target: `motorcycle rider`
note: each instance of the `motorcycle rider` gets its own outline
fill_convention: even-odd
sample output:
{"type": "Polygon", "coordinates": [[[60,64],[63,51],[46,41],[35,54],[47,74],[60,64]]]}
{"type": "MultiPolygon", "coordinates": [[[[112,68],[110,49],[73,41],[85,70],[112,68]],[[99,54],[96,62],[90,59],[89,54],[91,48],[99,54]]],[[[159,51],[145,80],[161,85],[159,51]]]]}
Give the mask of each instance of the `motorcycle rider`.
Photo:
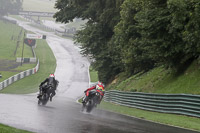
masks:
{"type": "Polygon", "coordinates": [[[98,81],[98,84],[91,87],[84,91],[85,95],[85,97],[84,97],[82,102],[84,105],[87,101],[90,94],[90,91],[95,89],[97,89],[95,90],[99,92],[101,96],[98,102],[99,105],[105,93],[105,91],[104,86],[102,82],[98,81]]]}
{"type": "Polygon", "coordinates": [[[39,91],[40,89],[39,94],[37,98],[40,98],[42,96],[42,92],[46,89],[48,89],[48,86],[51,85],[53,86],[52,91],[50,97],[50,101],[52,101],[52,97],[55,96],[56,92],[55,94],[55,91],[57,87],[59,82],[57,82],[59,81],[55,79],[55,75],[54,74],[50,74],[48,78],[47,78],[40,84],[39,89],[39,91]],[[42,86],[46,83],[48,84],[46,86],[42,86]]]}

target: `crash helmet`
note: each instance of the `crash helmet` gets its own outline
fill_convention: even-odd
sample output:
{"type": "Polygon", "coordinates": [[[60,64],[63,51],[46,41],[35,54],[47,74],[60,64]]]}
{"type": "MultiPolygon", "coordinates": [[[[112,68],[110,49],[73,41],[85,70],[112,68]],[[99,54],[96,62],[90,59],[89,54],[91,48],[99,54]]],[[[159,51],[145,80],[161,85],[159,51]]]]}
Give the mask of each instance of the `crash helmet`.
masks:
{"type": "Polygon", "coordinates": [[[49,77],[51,77],[55,78],[55,75],[54,74],[50,74],[49,77]]]}
{"type": "Polygon", "coordinates": [[[103,83],[99,81],[98,82],[97,86],[98,85],[103,85],[103,83]]]}
{"type": "Polygon", "coordinates": [[[101,86],[105,87],[105,86],[102,82],[98,81],[97,85],[101,85],[101,86]]]}
{"type": "Polygon", "coordinates": [[[102,82],[98,81],[98,84],[96,85],[96,89],[103,91],[104,91],[104,86],[102,82]]]}

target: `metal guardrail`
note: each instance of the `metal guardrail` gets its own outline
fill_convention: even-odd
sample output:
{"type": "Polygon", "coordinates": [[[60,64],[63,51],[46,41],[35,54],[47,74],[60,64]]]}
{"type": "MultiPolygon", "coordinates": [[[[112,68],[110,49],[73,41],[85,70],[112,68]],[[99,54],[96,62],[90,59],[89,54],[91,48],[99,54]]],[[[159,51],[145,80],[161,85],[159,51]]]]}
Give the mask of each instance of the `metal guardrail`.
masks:
{"type": "Polygon", "coordinates": [[[114,90],[110,90],[112,91],[106,91],[104,98],[105,101],[110,102],[111,102],[122,105],[136,108],[141,109],[152,111],[165,113],[169,113],[185,115],[197,117],[200,117],[200,95],[182,94],[156,94],[150,93],[130,92],[126,92],[114,90]]]}

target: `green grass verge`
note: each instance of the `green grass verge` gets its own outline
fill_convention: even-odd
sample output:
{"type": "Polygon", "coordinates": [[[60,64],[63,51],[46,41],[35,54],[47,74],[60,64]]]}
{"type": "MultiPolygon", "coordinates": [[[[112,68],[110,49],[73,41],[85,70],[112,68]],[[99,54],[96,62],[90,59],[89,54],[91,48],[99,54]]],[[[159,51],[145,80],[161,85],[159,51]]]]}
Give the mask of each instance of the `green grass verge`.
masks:
{"type": "Polygon", "coordinates": [[[16,72],[4,71],[0,71],[0,74],[4,77],[0,78],[0,82],[1,82],[9,78],[14,75],[19,73],[19,71],[22,71],[27,70],[31,68],[33,68],[37,65],[35,64],[23,64],[22,66],[18,66],[17,68],[11,70],[16,70],[16,72]]]}
{"type": "Polygon", "coordinates": [[[23,51],[23,56],[25,58],[33,57],[33,55],[31,47],[27,46],[29,45],[24,44],[25,45],[23,46],[23,44],[20,45],[19,46],[17,50],[16,57],[22,57],[22,49],[23,51]],[[24,50],[23,49],[23,47],[24,47],[24,50]]]}
{"type": "MultiPolygon", "coordinates": [[[[16,46],[18,39],[17,39],[20,32],[22,28],[14,24],[13,24],[6,22],[0,21],[0,29],[4,32],[0,32],[0,59],[4,59],[15,60],[17,56],[18,57],[21,57],[22,55],[23,39],[24,33],[25,31],[23,30],[21,37],[19,41],[20,41],[19,46],[17,49],[17,51],[16,55],[14,55],[15,49],[16,51],[16,46]]],[[[30,46],[24,45],[24,57],[33,57],[32,51],[30,46]]]]}
{"type": "Polygon", "coordinates": [[[102,101],[100,105],[98,105],[98,109],[101,109],[110,111],[126,115],[131,116],[132,116],[143,119],[168,125],[176,126],[189,129],[194,130],[200,131],[200,125],[199,127],[200,120],[199,118],[191,117],[186,116],[182,115],[168,114],[155,112],[147,111],[134,108],[132,108],[111,103],[102,101]]]}
{"type": "Polygon", "coordinates": [[[106,88],[107,90],[114,89],[125,91],[135,91],[139,92],[156,93],[163,93],[176,94],[180,93],[191,94],[200,94],[200,71],[198,62],[195,60],[183,73],[179,74],[175,74],[171,72],[168,70],[166,70],[162,67],[155,68],[148,72],[144,74],[140,73],[129,78],[123,78],[125,77],[123,73],[122,73],[106,88]]]}
{"type": "Polygon", "coordinates": [[[4,71],[0,71],[0,72],[2,76],[2,78],[0,78],[0,82],[1,82],[16,74],[20,72],[12,72],[4,71]]]}
{"type": "MultiPolygon", "coordinates": [[[[19,34],[22,28],[14,24],[13,24],[6,22],[0,21],[0,30],[1,28],[0,37],[0,59],[16,60],[16,57],[21,57],[22,54],[23,38],[24,33],[23,32],[21,36],[19,45],[20,49],[18,47],[17,52],[15,57],[14,53],[16,48],[17,40],[19,34]]],[[[24,48],[24,57],[31,57],[33,56],[30,47],[26,46],[24,48]]],[[[24,30],[22,31],[24,32],[24,30]]]]}
{"type": "Polygon", "coordinates": [[[37,65],[35,64],[22,64],[22,66],[18,66],[18,67],[14,69],[10,69],[14,71],[0,71],[0,73],[2,76],[2,78],[0,78],[0,82],[4,81],[5,80],[12,76],[14,76],[14,75],[19,73],[19,72],[27,70],[35,67],[37,65]],[[16,69],[16,73],[15,71],[16,69]]]}
{"type": "Polygon", "coordinates": [[[194,94],[198,94],[199,96],[200,92],[200,72],[199,65],[197,60],[195,60],[187,69],[187,70],[182,73],[178,75],[170,74],[165,74],[160,81],[156,83],[153,91],[156,93],[179,93],[194,94]]]}
{"type": "Polygon", "coordinates": [[[22,66],[19,66],[16,68],[12,70],[22,71],[27,70],[31,68],[33,68],[37,65],[35,64],[22,64],[22,66]]]}
{"type": "Polygon", "coordinates": [[[31,132],[23,130],[18,129],[8,126],[1,124],[0,125],[0,133],[31,133],[31,132]]]}
{"type": "MultiPolygon", "coordinates": [[[[0,59],[3,60],[10,60],[15,61],[16,59],[16,57],[21,57],[22,55],[23,37],[23,32],[20,39],[19,47],[17,49],[16,55],[14,55],[15,49],[16,51],[16,46],[18,38],[18,36],[22,28],[14,24],[4,21],[0,20],[0,28],[2,32],[0,32],[0,59]]],[[[1,79],[0,77],[0,81],[2,81],[18,73],[14,70],[21,71],[23,71],[34,67],[36,65],[32,64],[22,64],[24,65],[17,68],[8,70],[9,71],[0,71],[0,72],[3,77],[1,79]]],[[[32,51],[30,47],[26,45],[25,44],[24,51],[24,57],[33,57],[32,51]]],[[[24,33],[24,30],[23,31],[24,33]]],[[[9,67],[9,64],[8,65],[9,67]]]]}
{"type": "Polygon", "coordinates": [[[24,79],[18,81],[10,85],[1,91],[0,92],[3,93],[21,94],[33,93],[38,91],[38,87],[41,82],[46,78],[48,77],[50,73],[54,73],[56,66],[56,60],[53,54],[53,53],[48,45],[45,40],[37,40],[37,47],[35,50],[37,56],[40,60],[40,67],[39,71],[35,74],[24,78],[24,79]]]}
{"type": "Polygon", "coordinates": [[[98,75],[97,71],[96,71],[90,66],[89,70],[90,72],[90,82],[97,82],[98,80],[98,75]]]}

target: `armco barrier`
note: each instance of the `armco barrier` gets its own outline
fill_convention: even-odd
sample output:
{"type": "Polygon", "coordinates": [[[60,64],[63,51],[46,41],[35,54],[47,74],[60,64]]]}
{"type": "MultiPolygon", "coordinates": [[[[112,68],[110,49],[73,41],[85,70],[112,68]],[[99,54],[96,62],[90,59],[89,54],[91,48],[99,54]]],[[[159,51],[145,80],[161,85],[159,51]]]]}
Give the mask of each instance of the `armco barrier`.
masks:
{"type": "Polygon", "coordinates": [[[36,66],[37,67],[35,67],[31,69],[29,69],[13,76],[1,82],[0,83],[0,90],[1,90],[11,84],[25,77],[36,73],[39,69],[39,59],[36,66]]]}
{"type": "Polygon", "coordinates": [[[122,105],[132,107],[146,110],[158,112],[169,113],[185,115],[197,117],[200,117],[200,95],[180,94],[154,94],[150,93],[130,92],[126,92],[114,90],[110,90],[112,91],[106,91],[104,98],[105,101],[110,102],[111,102],[122,105]]]}

